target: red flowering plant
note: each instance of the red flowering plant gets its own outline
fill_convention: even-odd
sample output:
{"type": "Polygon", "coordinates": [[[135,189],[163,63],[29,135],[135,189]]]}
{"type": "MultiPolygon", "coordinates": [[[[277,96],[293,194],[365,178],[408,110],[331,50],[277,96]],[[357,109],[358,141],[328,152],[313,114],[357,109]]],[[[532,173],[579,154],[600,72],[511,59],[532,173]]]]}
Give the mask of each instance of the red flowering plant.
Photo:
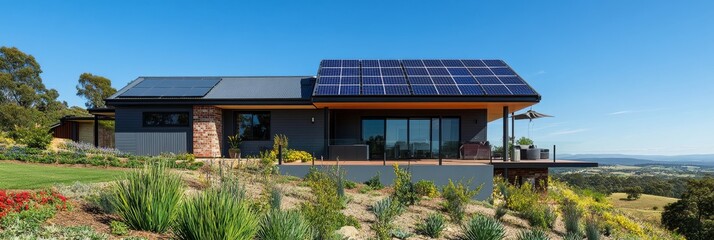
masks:
{"type": "Polygon", "coordinates": [[[64,210],[68,208],[67,198],[56,191],[50,190],[44,190],[33,192],[26,191],[16,192],[9,192],[5,190],[0,190],[0,219],[11,213],[24,211],[37,208],[46,207],[51,207],[57,210],[64,210]]]}

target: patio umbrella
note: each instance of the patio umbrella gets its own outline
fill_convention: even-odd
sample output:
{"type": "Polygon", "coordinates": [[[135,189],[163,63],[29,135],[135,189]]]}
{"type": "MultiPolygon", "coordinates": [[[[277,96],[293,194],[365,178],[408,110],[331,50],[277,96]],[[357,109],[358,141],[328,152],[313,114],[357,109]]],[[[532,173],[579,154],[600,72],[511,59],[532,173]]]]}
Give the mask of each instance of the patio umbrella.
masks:
{"type": "Polygon", "coordinates": [[[515,125],[515,121],[513,120],[529,120],[528,136],[530,139],[530,132],[532,120],[535,119],[549,117],[553,117],[553,116],[545,114],[544,114],[534,111],[532,109],[525,112],[526,113],[517,114],[512,116],[512,140],[513,138],[512,144],[515,144],[515,131],[514,133],[515,125]]]}

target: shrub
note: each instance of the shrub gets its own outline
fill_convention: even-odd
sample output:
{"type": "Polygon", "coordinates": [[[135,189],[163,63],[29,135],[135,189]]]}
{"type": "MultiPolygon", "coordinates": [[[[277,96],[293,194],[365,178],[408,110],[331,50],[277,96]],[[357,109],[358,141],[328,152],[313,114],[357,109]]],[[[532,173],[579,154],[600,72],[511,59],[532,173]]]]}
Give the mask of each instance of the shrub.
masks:
{"type": "Polygon", "coordinates": [[[270,203],[271,209],[280,209],[281,207],[282,198],[282,194],[279,188],[275,187],[272,187],[270,193],[270,203]]]}
{"type": "Polygon", "coordinates": [[[501,205],[498,205],[495,210],[494,214],[494,218],[500,221],[505,214],[507,214],[507,209],[501,205]]]}
{"type": "Polygon", "coordinates": [[[401,203],[408,205],[412,205],[416,203],[419,199],[419,198],[415,191],[414,185],[412,182],[412,178],[411,174],[408,169],[403,169],[398,166],[398,164],[394,164],[393,169],[394,167],[395,179],[393,185],[394,191],[392,194],[392,198],[401,203]]]}
{"type": "Polygon", "coordinates": [[[529,182],[525,182],[519,186],[515,186],[506,182],[502,179],[494,179],[498,190],[502,196],[504,200],[506,208],[518,212],[522,212],[538,204],[539,198],[539,193],[536,192],[533,187],[529,182]]]}
{"type": "Polygon", "coordinates": [[[381,189],[384,187],[380,180],[380,174],[378,171],[376,175],[365,182],[363,183],[368,186],[372,189],[377,190],[381,189]]]}
{"type": "Polygon", "coordinates": [[[476,215],[465,224],[461,226],[462,232],[457,238],[463,240],[500,240],[504,238],[505,234],[505,229],[501,223],[496,220],[492,218],[481,215],[476,215]]]}
{"type": "Polygon", "coordinates": [[[318,238],[323,239],[328,239],[334,236],[334,231],[345,225],[359,226],[357,220],[352,217],[348,217],[341,212],[343,201],[338,194],[337,185],[335,178],[329,176],[325,173],[312,168],[310,173],[305,177],[313,193],[314,200],[301,203],[300,209],[305,217],[315,229],[318,238]]]}
{"type": "Polygon", "coordinates": [[[541,228],[546,229],[552,229],[555,223],[557,216],[553,210],[549,207],[542,204],[538,204],[527,209],[521,213],[522,217],[526,219],[530,223],[531,227],[541,228]]]}
{"type": "Polygon", "coordinates": [[[392,236],[395,238],[402,240],[407,239],[413,236],[414,234],[410,232],[406,231],[402,229],[394,229],[392,232],[392,236]]]}
{"type": "Polygon", "coordinates": [[[414,187],[416,192],[418,196],[422,197],[423,196],[429,197],[431,198],[438,197],[439,193],[439,192],[433,181],[424,180],[420,180],[415,183],[414,187]]]}
{"type": "Polygon", "coordinates": [[[534,230],[526,231],[521,231],[518,235],[517,239],[520,240],[548,240],[550,239],[545,232],[540,229],[532,229],[534,230]]]}
{"type": "Polygon", "coordinates": [[[95,195],[91,195],[87,197],[87,201],[90,206],[99,210],[104,213],[111,214],[116,212],[115,208],[113,204],[115,195],[112,189],[108,191],[99,191],[99,193],[95,195]]]}
{"type": "Polygon", "coordinates": [[[377,202],[371,206],[371,209],[376,218],[376,220],[371,227],[377,234],[378,239],[384,240],[385,239],[391,239],[391,235],[393,228],[393,223],[394,218],[404,212],[404,206],[396,200],[392,200],[392,198],[388,197],[377,202]]]}
{"type": "Polygon", "coordinates": [[[472,197],[476,195],[481,189],[482,185],[472,190],[468,185],[468,183],[464,183],[460,180],[456,185],[450,178],[449,184],[442,189],[442,196],[446,201],[442,205],[451,219],[452,222],[456,222],[458,223],[462,221],[464,217],[466,205],[471,201],[472,197]]]}
{"type": "Polygon", "coordinates": [[[286,211],[282,211],[278,209],[273,209],[266,214],[261,223],[257,233],[256,239],[265,240],[309,240],[313,239],[313,230],[309,224],[300,213],[299,211],[292,210],[286,211]]]}
{"type": "Polygon", "coordinates": [[[7,132],[1,131],[0,132],[0,145],[14,145],[15,143],[15,142],[10,136],[7,132]]]}
{"type": "Polygon", "coordinates": [[[52,136],[47,128],[41,126],[36,124],[31,127],[24,127],[16,126],[15,131],[16,138],[15,139],[31,148],[42,149],[47,149],[52,140],[52,136]]]}
{"type": "Polygon", "coordinates": [[[148,164],[142,169],[130,172],[126,177],[126,181],[116,181],[114,188],[114,199],[113,203],[116,212],[130,228],[161,233],[165,232],[176,217],[179,203],[182,195],[184,194],[182,181],[180,176],[176,174],[168,172],[163,164],[159,163],[148,164]]]}
{"type": "Polygon", "coordinates": [[[112,234],[117,235],[124,235],[128,234],[129,230],[128,231],[128,226],[122,222],[116,221],[111,221],[110,224],[110,230],[112,234]]]}
{"type": "Polygon", "coordinates": [[[581,234],[580,223],[580,219],[582,214],[578,207],[576,203],[570,200],[566,199],[562,205],[562,209],[566,232],[569,233],[581,234]]]}
{"type": "Polygon", "coordinates": [[[345,181],[344,183],[344,187],[347,189],[352,189],[356,188],[356,183],[352,181],[345,181]]]}
{"type": "Polygon", "coordinates": [[[241,239],[246,240],[251,239],[255,236],[259,222],[257,215],[250,207],[249,203],[244,199],[245,192],[242,186],[235,180],[229,179],[222,182],[220,186],[211,188],[182,204],[173,231],[178,239],[241,239]]]}
{"type": "Polygon", "coordinates": [[[599,240],[600,238],[600,233],[599,231],[597,222],[593,219],[590,219],[586,221],[585,230],[587,239],[590,240],[599,240]]]}
{"type": "Polygon", "coordinates": [[[296,150],[292,149],[287,149],[283,148],[285,159],[284,157],[285,162],[293,162],[297,161],[306,162],[312,160],[313,158],[312,154],[309,153],[305,151],[296,150]]]}
{"type": "Polygon", "coordinates": [[[574,233],[568,233],[564,236],[563,240],[581,240],[583,239],[581,235],[574,233]]]}
{"type": "Polygon", "coordinates": [[[424,221],[423,223],[418,223],[416,227],[416,231],[420,234],[427,236],[431,238],[439,238],[441,235],[441,233],[445,227],[445,221],[444,217],[440,214],[430,214],[424,221]]]}

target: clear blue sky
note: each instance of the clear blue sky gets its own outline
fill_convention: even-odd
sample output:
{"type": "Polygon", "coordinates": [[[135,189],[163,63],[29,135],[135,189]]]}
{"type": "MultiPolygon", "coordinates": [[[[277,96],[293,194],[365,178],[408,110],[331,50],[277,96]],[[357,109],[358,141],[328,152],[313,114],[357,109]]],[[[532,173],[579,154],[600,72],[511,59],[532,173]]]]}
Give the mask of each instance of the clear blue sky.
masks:
{"type": "MultiPolygon", "coordinates": [[[[87,72],[109,77],[119,89],[138,76],[155,75],[315,75],[320,60],[330,58],[370,59],[439,58],[495,58],[505,60],[543,95],[543,100],[534,109],[557,117],[534,121],[529,135],[541,146],[557,145],[560,153],[687,154],[694,153],[714,153],[714,31],[714,4],[710,1],[560,1],[494,1],[490,3],[471,1],[315,1],[306,4],[302,1],[234,3],[211,1],[196,3],[180,1],[165,2],[121,1],[110,3],[99,1],[9,1],[2,4],[3,11],[0,15],[0,46],[14,46],[36,57],[44,72],[42,76],[46,86],[59,90],[61,99],[72,105],[83,106],[83,100],[75,96],[75,87],[79,74],[87,72]]],[[[489,125],[489,140],[500,143],[500,121],[489,125]]],[[[528,122],[521,121],[517,123],[516,136],[528,135],[528,122]]]]}

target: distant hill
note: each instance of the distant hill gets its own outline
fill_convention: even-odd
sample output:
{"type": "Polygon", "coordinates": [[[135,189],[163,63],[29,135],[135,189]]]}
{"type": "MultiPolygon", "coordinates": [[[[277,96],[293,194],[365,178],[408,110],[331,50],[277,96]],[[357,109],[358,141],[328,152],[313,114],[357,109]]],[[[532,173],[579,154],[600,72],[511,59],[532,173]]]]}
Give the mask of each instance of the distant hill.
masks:
{"type": "Polygon", "coordinates": [[[690,155],[669,156],[665,155],[636,155],[614,154],[564,154],[558,155],[558,159],[580,160],[598,162],[599,164],[614,165],[637,165],[650,164],[673,165],[691,165],[714,166],[714,154],[690,155]]]}

